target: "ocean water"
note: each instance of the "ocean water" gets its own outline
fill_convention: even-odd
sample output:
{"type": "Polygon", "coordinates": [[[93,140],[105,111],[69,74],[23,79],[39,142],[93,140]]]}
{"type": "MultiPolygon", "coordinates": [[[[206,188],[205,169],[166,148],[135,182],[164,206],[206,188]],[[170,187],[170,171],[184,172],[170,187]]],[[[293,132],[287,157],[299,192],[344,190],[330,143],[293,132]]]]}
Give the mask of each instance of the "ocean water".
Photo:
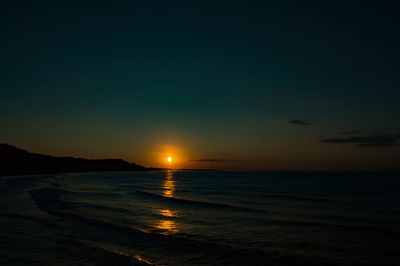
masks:
{"type": "Polygon", "coordinates": [[[267,172],[189,172],[169,171],[165,172],[114,172],[63,174],[35,176],[5,177],[0,179],[0,265],[265,265],[400,265],[400,178],[399,174],[377,173],[289,173],[267,172]]]}

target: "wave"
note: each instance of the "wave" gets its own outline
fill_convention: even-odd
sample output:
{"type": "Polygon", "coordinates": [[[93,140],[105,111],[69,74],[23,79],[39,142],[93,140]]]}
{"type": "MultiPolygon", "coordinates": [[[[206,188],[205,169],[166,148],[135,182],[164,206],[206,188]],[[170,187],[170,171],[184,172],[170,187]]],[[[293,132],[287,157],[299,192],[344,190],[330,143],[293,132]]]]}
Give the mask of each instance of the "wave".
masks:
{"type": "Polygon", "coordinates": [[[279,200],[292,200],[296,202],[301,201],[317,203],[322,203],[327,204],[325,203],[335,204],[339,203],[342,204],[347,203],[346,201],[333,199],[326,198],[312,197],[301,197],[289,195],[281,194],[266,194],[261,197],[266,198],[267,198],[279,200]]]}
{"type": "Polygon", "coordinates": [[[59,264],[64,265],[121,265],[119,266],[139,265],[143,266],[154,265],[135,252],[135,256],[120,251],[117,246],[111,249],[109,245],[104,245],[100,242],[95,242],[77,237],[72,234],[67,233],[67,237],[65,237],[66,225],[65,220],[55,219],[51,219],[36,215],[32,216],[15,213],[3,213],[1,217],[4,222],[21,225],[21,223],[17,220],[26,221],[30,223],[23,223],[25,230],[23,235],[21,234],[17,237],[11,234],[2,234],[3,241],[8,244],[0,251],[0,265],[44,265],[42,264],[55,265],[59,264]],[[50,235],[47,231],[42,238],[47,240],[42,244],[37,237],[41,233],[34,231],[45,228],[51,232],[59,232],[50,235]],[[22,241],[26,241],[29,245],[21,245],[22,241]]]}
{"type": "Polygon", "coordinates": [[[16,219],[29,220],[33,222],[42,224],[48,227],[55,226],[55,223],[52,221],[48,219],[37,216],[33,216],[15,213],[2,213],[2,218],[6,218],[7,219],[11,218],[12,219],[16,219]]]}
{"type": "MultiPolygon", "coordinates": [[[[60,200],[60,196],[66,193],[76,193],[56,188],[43,188],[29,192],[31,196],[36,202],[39,208],[50,214],[57,215],[67,215],[68,210],[70,212],[80,208],[88,208],[106,211],[124,213],[133,212],[122,208],[111,207],[81,202],[78,203],[60,200]]],[[[307,227],[324,228],[327,230],[336,230],[348,232],[353,232],[374,233],[388,235],[400,235],[399,231],[366,225],[350,225],[297,219],[289,220],[265,219],[262,223],[266,226],[302,227],[307,227]]],[[[147,197],[169,204],[192,207],[231,211],[260,212],[266,213],[266,212],[254,209],[247,208],[226,204],[215,203],[182,199],[171,197],[167,197],[152,193],[138,190],[139,191],[133,192],[136,195],[147,197]]]]}
{"type": "MultiPolygon", "coordinates": [[[[30,192],[32,198],[35,200],[37,204],[43,203],[42,200],[48,200],[47,205],[42,205],[38,206],[42,209],[48,210],[49,207],[53,207],[57,206],[58,209],[63,210],[71,210],[81,208],[86,208],[99,210],[104,211],[116,212],[121,213],[127,213],[132,214],[132,210],[128,210],[123,208],[114,207],[110,207],[106,206],[83,202],[73,202],[64,200],[60,200],[60,196],[66,194],[76,194],[85,195],[88,193],[66,191],[66,190],[55,188],[44,188],[36,190],[30,192]]],[[[89,193],[91,196],[93,193],[89,193]]],[[[99,193],[95,193],[97,195],[99,193]]]]}
{"type": "Polygon", "coordinates": [[[49,184],[53,187],[42,188],[37,190],[35,190],[35,193],[39,192],[39,190],[43,197],[44,196],[46,195],[52,197],[57,197],[60,195],[65,195],[80,196],[92,198],[110,198],[121,197],[122,195],[118,193],[106,192],[98,192],[86,191],[78,190],[72,191],[65,188],[60,188],[60,185],[49,184]]]}
{"type": "Polygon", "coordinates": [[[382,235],[382,234],[391,236],[396,235],[400,236],[400,232],[392,230],[370,226],[365,226],[361,225],[359,226],[328,223],[310,221],[292,220],[267,220],[262,223],[266,226],[270,225],[271,226],[275,226],[275,225],[279,226],[292,227],[290,228],[297,227],[307,227],[320,228],[324,228],[328,230],[338,230],[342,232],[353,232],[372,233],[376,233],[382,235]]]}
{"type": "MultiPolygon", "coordinates": [[[[295,220],[286,220],[270,219],[264,220],[264,225],[291,227],[308,227],[323,228],[326,230],[335,230],[349,232],[353,232],[372,233],[388,235],[400,235],[400,232],[398,231],[366,225],[349,225],[340,223],[322,222],[306,219],[302,220],[295,217],[295,220]]],[[[188,206],[203,207],[208,209],[213,208],[220,210],[227,210],[242,211],[266,214],[271,213],[267,211],[241,207],[227,204],[223,204],[206,202],[175,198],[176,197],[168,197],[144,191],[139,190],[133,193],[148,197],[170,204],[175,204],[183,206],[188,206]]],[[[321,215],[320,217],[326,219],[327,217],[321,215]]],[[[310,218],[318,218],[311,215],[310,218]]]]}
{"type": "Polygon", "coordinates": [[[138,191],[133,192],[133,194],[150,198],[164,202],[173,204],[191,206],[207,208],[211,208],[227,210],[236,210],[252,212],[266,212],[264,211],[254,209],[242,207],[228,204],[215,203],[209,202],[197,201],[191,200],[172,197],[168,197],[156,194],[149,192],[137,190],[138,191]]]}
{"type": "MultiPolygon", "coordinates": [[[[31,196],[41,210],[49,214],[59,217],[68,230],[78,231],[72,234],[79,237],[79,241],[92,241],[100,243],[113,243],[148,255],[152,261],[151,254],[158,254],[154,257],[167,261],[153,261],[157,264],[179,264],[190,265],[194,264],[223,265],[323,265],[330,265],[326,263],[321,264],[311,258],[307,258],[295,255],[282,255],[276,252],[254,249],[233,247],[225,245],[192,239],[180,236],[158,234],[153,232],[148,232],[122,224],[113,221],[90,217],[79,212],[75,212],[71,207],[70,203],[60,200],[58,189],[49,188],[30,191],[31,196]]],[[[138,263],[143,263],[135,257],[104,251],[107,256],[96,263],[96,265],[143,265],[138,263]]],[[[227,206],[219,204],[215,204],[174,199],[180,203],[189,204],[198,204],[208,206],[213,206],[219,208],[226,208],[227,206]]],[[[103,217],[106,219],[111,219],[114,217],[103,217]]],[[[229,208],[236,207],[228,205],[229,208]]]]}

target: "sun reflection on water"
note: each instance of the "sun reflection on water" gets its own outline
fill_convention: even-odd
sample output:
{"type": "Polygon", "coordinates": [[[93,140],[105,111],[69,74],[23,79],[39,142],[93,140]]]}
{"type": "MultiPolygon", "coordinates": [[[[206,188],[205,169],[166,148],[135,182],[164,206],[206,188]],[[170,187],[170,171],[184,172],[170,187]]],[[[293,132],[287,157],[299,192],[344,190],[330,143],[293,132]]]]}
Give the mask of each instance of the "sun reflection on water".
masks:
{"type": "Polygon", "coordinates": [[[172,197],[174,196],[175,188],[175,181],[173,178],[173,172],[171,171],[169,171],[166,173],[166,177],[162,185],[163,192],[163,196],[168,197],[172,197]]]}
{"type": "MultiPolygon", "coordinates": [[[[167,171],[166,174],[165,178],[161,186],[162,188],[162,195],[166,197],[170,197],[170,198],[174,197],[175,191],[175,182],[173,174],[173,171],[167,171]]],[[[175,221],[171,220],[157,220],[153,225],[154,228],[161,230],[163,230],[162,234],[174,234],[179,232],[177,223],[175,221]]],[[[178,217],[178,215],[176,211],[170,209],[164,208],[160,208],[157,213],[167,218],[173,218],[178,217]]]]}
{"type": "Polygon", "coordinates": [[[177,225],[175,221],[167,220],[159,220],[155,225],[154,223],[154,227],[158,229],[162,230],[164,231],[160,234],[173,234],[178,233],[177,225]]]}
{"type": "Polygon", "coordinates": [[[171,210],[167,209],[159,209],[159,214],[160,214],[166,217],[177,217],[177,213],[171,210]]]}

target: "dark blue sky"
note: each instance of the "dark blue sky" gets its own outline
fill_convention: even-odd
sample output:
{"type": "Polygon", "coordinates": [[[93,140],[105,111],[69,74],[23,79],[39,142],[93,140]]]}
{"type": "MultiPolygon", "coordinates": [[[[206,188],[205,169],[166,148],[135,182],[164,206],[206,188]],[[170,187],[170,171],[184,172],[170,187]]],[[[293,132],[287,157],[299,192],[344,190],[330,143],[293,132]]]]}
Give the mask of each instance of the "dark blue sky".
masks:
{"type": "Polygon", "coordinates": [[[400,152],[396,144],[400,134],[399,26],[398,5],[391,1],[259,1],[194,2],[145,1],[2,1],[0,8],[1,59],[0,100],[1,141],[34,151],[54,154],[93,157],[119,157],[147,165],[161,166],[166,153],[176,157],[176,166],[201,168],[293,170],[398,170],[400,152]]]}

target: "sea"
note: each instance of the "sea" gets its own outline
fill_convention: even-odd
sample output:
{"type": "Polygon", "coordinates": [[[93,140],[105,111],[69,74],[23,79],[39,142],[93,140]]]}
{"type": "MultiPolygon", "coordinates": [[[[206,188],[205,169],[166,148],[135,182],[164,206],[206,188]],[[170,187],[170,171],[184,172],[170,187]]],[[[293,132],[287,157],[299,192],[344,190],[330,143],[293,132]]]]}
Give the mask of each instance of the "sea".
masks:
{"type": "Polygon", "coordinates": [[[238,172],[216,171],[174,171],[74,173],[7,177],[0,177],[0,265],[400,265],[400,175],[395,173],[319,172],[238,172]]]}

